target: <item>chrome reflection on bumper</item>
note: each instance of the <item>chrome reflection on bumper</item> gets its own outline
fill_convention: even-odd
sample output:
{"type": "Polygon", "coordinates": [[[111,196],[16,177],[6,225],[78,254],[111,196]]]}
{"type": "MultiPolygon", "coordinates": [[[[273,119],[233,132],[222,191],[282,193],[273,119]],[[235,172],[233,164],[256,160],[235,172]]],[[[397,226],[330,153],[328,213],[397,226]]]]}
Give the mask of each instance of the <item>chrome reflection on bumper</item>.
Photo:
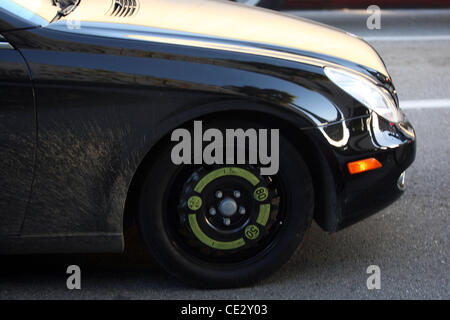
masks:
{"type": "Polygon", "coordinates": [[[404,171],[399,177],[397,181],[397,185],[399,189],[399,190],[404,191],[406,188],[406,180],[405,182],[406,171],[404,171]]]}

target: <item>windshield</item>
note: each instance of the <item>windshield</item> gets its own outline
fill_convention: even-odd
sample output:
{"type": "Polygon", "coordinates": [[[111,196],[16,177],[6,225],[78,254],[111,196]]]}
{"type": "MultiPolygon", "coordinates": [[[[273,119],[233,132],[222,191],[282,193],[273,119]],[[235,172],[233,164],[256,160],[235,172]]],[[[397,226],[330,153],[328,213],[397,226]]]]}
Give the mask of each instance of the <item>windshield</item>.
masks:
{"type": "Polygon", "coordinates": [[[58,16],[60,12],[74,4],[80,1],[77,0],[1,0],[1,7],[26,20],[29,20],[38,25],[48,24],[58,16]]]}

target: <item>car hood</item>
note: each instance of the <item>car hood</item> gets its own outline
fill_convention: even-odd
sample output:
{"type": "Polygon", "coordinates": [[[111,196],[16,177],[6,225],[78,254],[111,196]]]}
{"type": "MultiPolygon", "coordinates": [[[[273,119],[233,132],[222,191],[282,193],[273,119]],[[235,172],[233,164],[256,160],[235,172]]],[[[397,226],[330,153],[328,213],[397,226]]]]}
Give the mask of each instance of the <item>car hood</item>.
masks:
{"type": "Polygon", "coordinates": [[[212,37],[237,40],[293,49],[331,56],[371,68],[383,74],[388,75],[384,63],[376,52],[365,42],[354,36],[342,31],[308,20],[260,8],[250,7],[228,1],[208,0],[135,0],[136,8],[121,9],[114,3],[123,2],[118,0],[81,0],[79,7],[70,15],[62,19],[68,21],[107,23],[148,27],[212,37]]]}

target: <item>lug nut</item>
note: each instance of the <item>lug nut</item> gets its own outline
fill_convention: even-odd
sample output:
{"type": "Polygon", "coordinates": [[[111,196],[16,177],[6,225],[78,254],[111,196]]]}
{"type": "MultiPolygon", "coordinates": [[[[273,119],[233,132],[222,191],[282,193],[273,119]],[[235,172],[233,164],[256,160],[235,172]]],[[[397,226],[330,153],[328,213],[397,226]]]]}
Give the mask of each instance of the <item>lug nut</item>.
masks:
{"type": "Polygon", "coordinates": [[[240,198],[241,196],[241,195],[240,191],[236,190],[235,192],[234,190],[234,197],[236,198],[240,198]]]}
{"type": "Polygon", "coordinates": [[[216,192],[215,195],[217,198],[222,198],[223,196],[223,194],[220,190],[216,192]]]}
{"type": "Polygon", "coordinates": [[[224,217],[223,222],[226,226],[229,226],[231,222],[229,218],[225,218],[224,217]]]}
{"type": "Polygon", "coordinates": [[[216,213],[216,209],[212,207],[209,209],[209,213],[212,215],[215,215],[216,213]]]}
{"type": "Polygon", "coordinates": [[[245,207],[241,206],[240,208],[239,206],[239,212],[242,216],[243,215],[247,212],[246,211],[245,207]]]}

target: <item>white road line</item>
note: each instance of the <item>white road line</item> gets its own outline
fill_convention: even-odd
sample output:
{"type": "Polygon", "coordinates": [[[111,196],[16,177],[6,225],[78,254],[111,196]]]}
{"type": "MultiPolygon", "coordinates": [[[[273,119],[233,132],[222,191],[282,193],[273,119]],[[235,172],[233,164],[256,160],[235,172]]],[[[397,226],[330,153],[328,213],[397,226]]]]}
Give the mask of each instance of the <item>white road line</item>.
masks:
{"type": "Polygon", "coordinates": [[[391,42],[396,41],[394,42],[401,41],[450,41],[450,35],[424,35],[420,36],[371,36],[365,37],[363,36],[364,40],[373,42],[376,41],[384,41],[391,42]]]}
{"type": "Polygon", "coordinates": [[[400,106],[401,108],[406,110],[411,109],[423,109],[444,108],[450,108],[450,99],[437,99],[435,100],[410,100],[400,101],[400,106]]]}

